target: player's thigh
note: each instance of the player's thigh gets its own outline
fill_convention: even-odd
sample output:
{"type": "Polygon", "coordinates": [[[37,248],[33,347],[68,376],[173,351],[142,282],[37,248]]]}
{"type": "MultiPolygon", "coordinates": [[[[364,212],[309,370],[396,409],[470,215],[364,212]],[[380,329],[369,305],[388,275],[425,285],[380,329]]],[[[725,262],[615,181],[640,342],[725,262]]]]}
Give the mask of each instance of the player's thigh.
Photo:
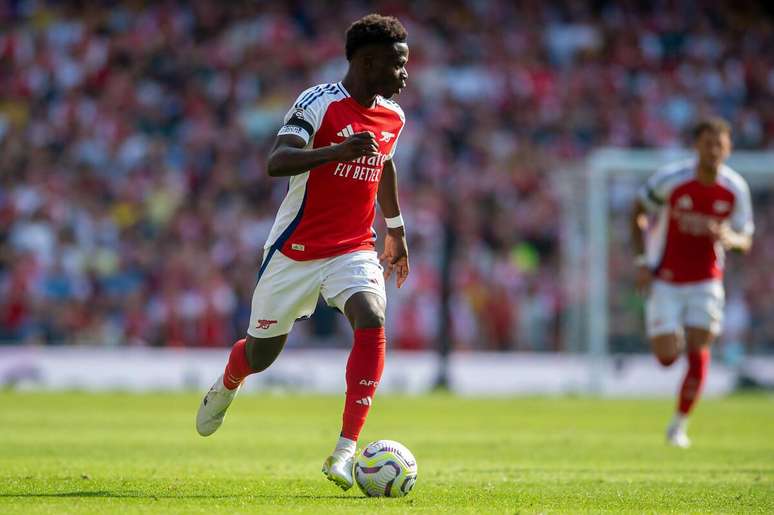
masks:
{"type": "Polygon", "coordinates": [[[327,263],[323,275],[322,294],[328,305],[335,307],[347,315],[351,322],[355,321],[359,325],[363,327],[383,326],[386,306],[386,293],[382,267],[379,262],[375,251],[359,251],[334,258],[327,263]]]}
{"type": "Polygon", "coordinates": [[[277,251],[267,253],[264,260],[270,260],[264,263],[254,291],[251,306],[250,325],[247,330],[248,335],[258,339],[271,338],[288,334],[293,326],[296,319],[310,316],[314,311],[320,291],[321,283],[319,267],[321,261],[294,261],[277,251]]]}
{"type": "Polygon", "coordinates": [[[677,287],[664,281],[654,280],[645,303],[645,311],[646,333],[651,342],[657,339],[666,345],[670,335],[677,335],[681,331],[682,325],[681,315],[683,310],[683,303],[677,287]]]}
{"type": "Polygon", "coordinates": [[[684,325],[686,329],[686,341],[690,348],[692,343],[689,339],[689,332],[687,328],[691,328],[694,336],[692,340],[695,345],[705,345],[721,332],[722,328],[725,297],[723,286],[720,281],[708,281],[687,286],[685,296],[684,325]]]}

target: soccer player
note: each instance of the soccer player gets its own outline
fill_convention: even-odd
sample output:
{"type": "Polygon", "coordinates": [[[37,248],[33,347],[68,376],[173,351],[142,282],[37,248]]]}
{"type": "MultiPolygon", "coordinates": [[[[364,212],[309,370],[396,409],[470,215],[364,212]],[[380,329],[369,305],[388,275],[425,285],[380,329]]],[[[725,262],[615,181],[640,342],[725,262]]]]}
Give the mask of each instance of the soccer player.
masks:
{"type": "Polygon", "coordinates": [[[693,131],[696,159],[669,166],[653,175],[640,190],[631,219],[631,232],[636,254],[637,286],[647,297],[645,309],[647,333],[653,353],[663,366],[669,366],[676,361],[683,347],[687,356],[688,368],[680,390],[676,412],[667,429],[667,442],[682,449],[690,446],[687,430],[688,416],[696,402],[707,376],[710,358],[710,345],[721,330],[724,304],[724,290],[722,282],[725,250],[738,250],[746,253],[750,248],[754,229],[749,186],[740,175],[724,164],[731,151],[731,129],[723,119],[711,118],[697,124],[693,131]],[[654,215],[655,223],[649,226],[648,214],[654,215]]]}
{"type": "Polygon", "coordinates": [[[354,342],[346,367],[346,393],[341,434],[331,455],[325,460],[322,472],[345,491],[353,485],[352,469],[356,444],[382,374],[385,352],[385,282],[394,271],[398,288],[402,286],[409,273],[408,251],[398,199],[396,168],[392,157],[405,120],[402,110],[391,98],[406,86],[409,51],[406,31],[397,18],[371,14],[353,23],[346,32],[346,56],[350,66],[342,82],[318,85],[303,91],[286,115],[267,162],[268,174],[273,177],[290,177],[289,187],[265,246],[252,301],[250,324],[245,338],[234,343],[225,371],[203,398],[196,419],[197,432],[206,437],[218,429],[245,376],[265,370],[276,360],[296,319],[312,315],[319,295],[346,315],[354,331],[354,342]],[[388,225],[382,256],[377,258],[373,225],[377,200],[388,225]]]}

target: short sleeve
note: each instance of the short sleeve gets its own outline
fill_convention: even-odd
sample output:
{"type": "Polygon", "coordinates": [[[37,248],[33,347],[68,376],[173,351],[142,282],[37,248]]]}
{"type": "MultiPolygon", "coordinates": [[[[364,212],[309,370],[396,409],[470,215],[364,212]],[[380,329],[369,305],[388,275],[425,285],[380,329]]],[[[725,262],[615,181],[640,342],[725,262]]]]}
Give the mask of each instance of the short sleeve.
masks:
{"type": "Polygon", "coordinates": [[[295,135],[303,139],[306,144],[309,144],[320,125],[322,117],[322,110],[323,102],[320,101],[325,92],[318,86],[304,91],[285,115],[283,125],[279,130],[277,135],[295,135]]]}
{"type": "Polygon", "coordinates": [[[384,132],[382,133],[383,137],[388,137],[394,135],[395,139],[389,151],[389,159],[392,159],[397,148],[398,140],[404,128],[406,120],[405,115],[401,107],[396,102],[380,97],[381,104],[394,112],[400,118],[400,126],[395,133],[384,132]]]}
{"type": "Polygon", "coordinates": [[[401,125],[401,126],[397,133],[395,137],[395,140],[390,150],[389,157],[389,159],[392,159],[394,155],[397,148],[398,142],[400,135],[402,132],[404,125],[401,125]]]}
{"type": "Polygon", "coordinates": [[[735,196],[734,207],[729,219],[729,222],[732,230],[748,235],[752,235],[754,231],[754,223],[753,218],[751,197],[749,187],[744,180],[740,180],[735,185],[735,196]]]}
{"type": "Polygon", "coordinates": [[[674,170],[670,169],[666,169],[653,174],[640,188],[638,192],[638,197],[642,205],[649,211],[653,212],[661,208],[669,197],[670,190],[674,181],[670,180],[675,174],[674,170]]]}

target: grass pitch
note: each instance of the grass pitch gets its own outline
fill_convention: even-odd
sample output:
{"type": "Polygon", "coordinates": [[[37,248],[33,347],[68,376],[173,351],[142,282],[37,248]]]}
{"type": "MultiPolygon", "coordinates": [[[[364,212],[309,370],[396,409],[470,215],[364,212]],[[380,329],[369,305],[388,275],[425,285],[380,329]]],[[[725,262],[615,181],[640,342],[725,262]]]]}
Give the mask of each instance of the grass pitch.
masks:
{"type": "Polygon", "coordinates": [[[342,398],[334,397],[240,395],[221,429],[208,439],[196,435],[193,422],[200,395],[58,394],[25,394],[0,392],[0,513],[356,513],[388,511],[406,513],[504,513],[629,511],[634,512],[774,512],[774,398],[765,395],[702,401],[690,427],[695,447],[686,451],[665,447],[662,433],[672,411],[672,400],[523,399],[481,400],[438,395],[415,398],[378,396],[361,442],[387,437],[403,442],[414,452],[419,464],[418,482],[409,496],[402,499],[368,499],[355,487],[345,494],[323,478],[319,469],[337,437],[342,398]]]}

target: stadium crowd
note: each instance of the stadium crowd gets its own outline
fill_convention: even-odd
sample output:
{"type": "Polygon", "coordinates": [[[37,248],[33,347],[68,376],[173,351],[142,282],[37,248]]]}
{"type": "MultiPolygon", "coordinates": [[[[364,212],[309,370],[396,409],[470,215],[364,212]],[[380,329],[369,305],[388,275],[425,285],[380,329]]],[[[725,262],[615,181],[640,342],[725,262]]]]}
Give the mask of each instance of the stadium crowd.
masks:
{"type": "MultiPolygon", "coordinates": [[[[699,10],[692,1],[640,2],[440,1],[196,2],[0,2],[0,341],[119,345],[226,346],[245,331],[261,249],[287,184],[265,174],[266,155],[283,115],[300,91],[313,84],[339,80],[344,73],[343,34],[349,22],[371,11],[397,15],[409,29],[409,86],[398,99],[408,116],[396,155],[403,211],[407,222],[412,273],[403,290],[391,287],[388,330],[392,347],[420,349],[432,346],[438,330],[439,265],[445,223],[452,227],[459,251],[453,266],[452,327],[457,349],[559,349],[559,319],[567,305],[560,286],[560,200],[556,172],[562,162],[580,159],[596,146],[658,147],[683,145],[689,125],[704,114],[717,113],[732,121],[736,148],[762,149],[774,147],[774,15],[753,2],[704,2],[699,10]]],[[[774,207],[757,202],[758,241],[735,275],[745,289],[731,301],[742,329],[759,335],[756,345],[773,349],[774,327],[768,314],[774,301],[774,279],[768,262],[774,253],[774,207]]],[[[293,344],[346,345],[350,341],[344,319],[323,308],[311,322],[297,324],[293,344]]],[[[634,316],[620,332],[639,336],[642,322],[634,316]]]]}

